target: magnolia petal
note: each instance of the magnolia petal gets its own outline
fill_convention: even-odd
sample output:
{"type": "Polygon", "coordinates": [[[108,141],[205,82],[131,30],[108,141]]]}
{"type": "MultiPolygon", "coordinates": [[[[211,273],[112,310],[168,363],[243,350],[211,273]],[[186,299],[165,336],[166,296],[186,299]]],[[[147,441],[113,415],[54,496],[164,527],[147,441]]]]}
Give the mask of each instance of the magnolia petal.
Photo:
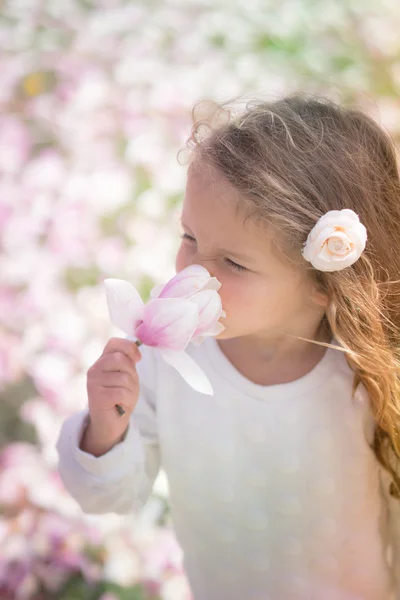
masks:
{"type": "Polygon", "coordinates": [[[213,290],[218,291],[221,287],[222,284],[221,284],[217,278],[213,277],[211,277],[208,282],[203,289],[206,290],[213,290]]]}
{"type": "Polygon", "coordinates": [[[198,307],[199,313],[199,322],[196,330],[195,335],[200,335],[208,331],[219,319],[221,315],[222,309],[221,299],[217,291],[213,290],[205,290],[193,295],[190,299],[190,301],[195,303],[198,307]]]}
{"type": "Polygon", "coordinates": [[[193,337],[190,342],[196,346],[197,346],[202,344],[206,338],[206,336],[205,335],[201,335],[199,336],[193,337]]]}
{"type": "Polygon", "coordinates": [[[213,395],[213,390],[211,384],[203,371],[191,357],[183,351],[174,351],[162,349],[160,353],[165,362],[176,369],[182,377],[192,388],[201,393],[208,395],[213,395]]]}
{"type": "Polygon", "coordinates": [[[226,328],[221,322],[217,322],[211,329],[204,334],[204,335],[209,336],[216,336],[223,332],[226,328]]]}
{"type": "Polygon", "coordinates": [[[150,298],[154,299],[159,297],[160,294],[164,287],[164,285],[162,284],[156,284],[152,289],[150,293],[150,298]]]}
{"type": "Polygon", "coordinates": [[[218,335],[224,331],[225,327],[222,323],[218,322],[213,326],[214,327],[205,332],[200,335],[196,335],[191,339],[191,343],[195,345],[200,345],[206,338],[207,337],[214,337],[218,335]]]}
{"type": "Polygon", "coordinates": [[[210,273],[205,268],[200,265],[195,264],[187,267],[175,275],[163,288],[159,296],[161,298],[187,298],[204,289],[211,279],[210,273]]]}
{"type": "Polygon", "coordinates": [[[110,318],[114,325],[116,326],[129,336],[133,336],[138,322],[141,320],[143,312],[143,302],[138,292],[132,284],[124,280],[108,278],[104,280],[106,292],[106,297],[110,318]]]}
{"type": "Polygon", "coordinates": [[[158,298],[151,301],[144,307],[142,321],[136,329],[136,335],[144,344],[159,348],[164,348],[177,351],[184,350],[192,337],[198,325],[199,314],[197,305],[189,300],[177,298],[158,298]]]}

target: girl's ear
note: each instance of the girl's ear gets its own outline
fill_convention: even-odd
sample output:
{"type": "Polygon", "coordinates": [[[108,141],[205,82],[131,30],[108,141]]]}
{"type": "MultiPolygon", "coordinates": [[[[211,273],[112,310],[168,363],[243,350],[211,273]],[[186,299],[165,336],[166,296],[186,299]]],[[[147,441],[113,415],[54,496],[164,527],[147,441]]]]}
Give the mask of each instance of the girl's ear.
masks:
{"type": "Polygon", "coordinates": [[[329,299],[327,294],[320,289],[314,287],[311,292],[311,294],[310,298],[312,302],[318,306],[326,308],[328,305],[329,299]]]}

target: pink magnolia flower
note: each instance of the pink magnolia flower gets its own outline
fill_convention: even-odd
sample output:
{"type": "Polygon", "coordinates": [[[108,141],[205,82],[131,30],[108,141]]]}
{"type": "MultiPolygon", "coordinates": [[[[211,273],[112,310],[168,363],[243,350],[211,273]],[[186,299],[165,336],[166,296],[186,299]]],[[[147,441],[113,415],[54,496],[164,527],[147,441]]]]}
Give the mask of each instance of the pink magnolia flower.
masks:
{"type": "Polygon", "coordinates": [[[218,291],[221,286],[220,282],[215,278],[210,276],[209,271],[200,265],[195,264],[184,269],[176,275],[164,286],[156,286],[151,293],[151,297],[170,298],[189,298],[200,291],[209,290],[213,290],[218,291]]]}
{"type": "Polygon", "coordinates": [[[164,360],[178,371],[188,384],[196,390],[212,396],[213,391],[208,379],[200,368],[185,351],[189,342],[199,343],[207,336],[217,335],[225,328],[218,320],[225,316],[218,291],[221,284],[209,274],[207,270],[199,265],[192,265],[179,273],[164,286],[159,286],[153,290],[151,300],[145,305],[132,284],[126,281],[117,279],[104,279],[107,301],[110,317],[113,323],[132,340],[157,348],[164,360]]]}
{"type": "Polygon", "coordinates": [[[191,265],[181,271],[176,275],[164,286],[156,286],[151,293],[151,298],[184,298],[189,299],[197,304],[199,311],[199,323],[191,341],[196,344],[201,343],[206,336],[216,336],[224,330],[224,326],[218,320],[227,316],[222,309],[220,297],[217,293],[221,286],[220,282],[214,277],[210,277],[209,271],[200,265],[191,265]]]}

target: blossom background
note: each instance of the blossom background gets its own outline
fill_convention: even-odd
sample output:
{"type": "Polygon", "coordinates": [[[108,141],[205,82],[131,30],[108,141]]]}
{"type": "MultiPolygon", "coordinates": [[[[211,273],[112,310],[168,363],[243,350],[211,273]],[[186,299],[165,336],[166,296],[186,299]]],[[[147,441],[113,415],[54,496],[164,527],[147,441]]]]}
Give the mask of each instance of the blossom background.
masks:
{"type": "Polygon", "coordinates": [[[184,190],[185,170],[176,159],[190,131],[192,104],[201,99],[225,100],[239,94],[271,99],[301,89],[362,107],[400,140],[400,4],[395,0],[225,0],[10,0],[1,3],[0,18],[0,578],[1,599],[69,600],[190,600],[190,594],[182,567],[182,555],[172,531],[168,507],[168,485],[161,472],[151,498],[141,514],[127,517],[85,515],[63,489],[57,472],[55,444],[63,419],[86,404],[86,372],[115,332],[108,318],[103,279],[111,276],[132,281],[146,298],[152,285],[167,280],[173,273],[173,259],[179,238],[177,220],[184,190]]]}

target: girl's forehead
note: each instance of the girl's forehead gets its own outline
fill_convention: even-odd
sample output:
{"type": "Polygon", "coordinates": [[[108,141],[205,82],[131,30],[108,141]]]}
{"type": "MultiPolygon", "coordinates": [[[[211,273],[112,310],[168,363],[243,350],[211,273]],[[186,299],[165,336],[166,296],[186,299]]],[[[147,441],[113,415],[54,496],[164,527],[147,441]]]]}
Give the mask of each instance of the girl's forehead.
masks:
{"type": "Polygon", "coordinates": [[[230,227],[245,236],[257,236],[264,240],[269,237],[272,227],[266,223],[261,224],[259,219],[250,216],[249,204],[244,200],[239,191],[214,168],[208,165],[202,165],[189,168],[183,208],[183,219],[197,219],[199,226],[201,221],[208,222],[211,227],[220,225],[219,221],[223,220],[226,228],[230,227]]]}
{"type": "Polygon", "coordinates": [[[215,199],[218,198],[227,200],[231,202],[233,201],[240,202],[239,192],[214,168],[207,164],[201,165],[191,166],[188,171],[186,187],[186,194],[193,196],[201,196],[206,195],[211,196],[215,199]]]}
{"type": "Polygon", "coordinates": [[[189,169],[181,222],[200,243],[216,249],[221,247],[225,249],[239,248],[252,259],[257,261],[268,262],[270,266],[282,267],[284,265],[292,269],[294,265],[289,265],[285,251],[288,245],[282,233],[278,228],[255,213],[251,214],[249,205],[241,196],[238,190],[231,184],[214,168],[208,165],[201,165],[189,169]]]}
{"type": "Polygon", "coordinates": [[[234,231],[236,235],[247,237],[253,227],[246,219],[245,212],[241,206],[241,200],[237,191],[227,182],[220,178],[216,179],[206,176],[202,173],[191,173],[188,178],[183,207],[183,221],[190,225],[211,230],[223,228],[225,232],[234,231]]]}
{"type": "Polygon", "coordinates": [[[191,172],[188,179],[181,220],[182,223],[199,242],[225,248],[238,248],[250,255],[257,258],[266,258],[272,252],[276,255],[276,249],[271,248],[276,245],[276,232],[272,226],[254,218],[249,218],[249,212],[238,191],[218,174],[211,173],[209,177],[207,171],[191,172]]]}

